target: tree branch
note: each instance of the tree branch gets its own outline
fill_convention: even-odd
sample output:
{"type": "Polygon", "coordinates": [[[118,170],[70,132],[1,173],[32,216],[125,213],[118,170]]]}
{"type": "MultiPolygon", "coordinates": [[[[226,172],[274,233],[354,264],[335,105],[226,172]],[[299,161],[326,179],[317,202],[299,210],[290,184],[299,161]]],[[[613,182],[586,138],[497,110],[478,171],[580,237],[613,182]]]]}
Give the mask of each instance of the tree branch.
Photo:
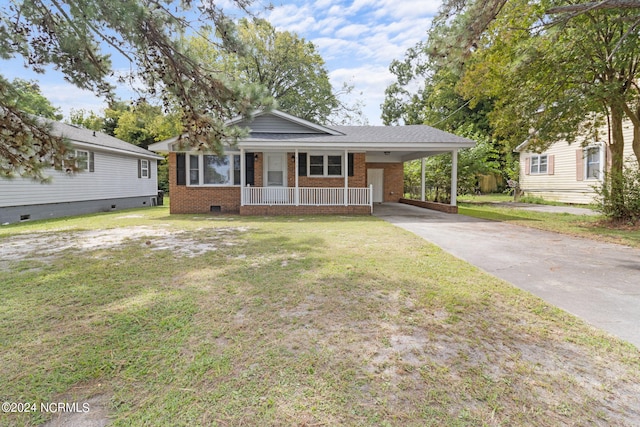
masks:
{"type": "Polygon", "coordinates": [[[605,0],[600,2],[592,2],[570,5],[554,7],[547,10],[545,13],[551,15],[565,13],[583,13],[591,10],[610,9],[633,9],[640,8],[640,0],[605,0]]]}

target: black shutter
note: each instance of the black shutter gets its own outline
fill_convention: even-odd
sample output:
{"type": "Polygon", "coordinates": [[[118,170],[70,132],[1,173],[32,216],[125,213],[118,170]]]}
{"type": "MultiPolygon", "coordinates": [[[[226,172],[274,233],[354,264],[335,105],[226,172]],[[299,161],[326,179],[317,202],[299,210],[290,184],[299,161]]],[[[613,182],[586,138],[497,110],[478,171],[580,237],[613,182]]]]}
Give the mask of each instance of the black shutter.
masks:
{"type": "Polygon", "coordinates": [[[151,179],[152,175],[151,171],[152,169],[152,162],[151,160],[147,160],[148,170],[148,178],[151,179]]]}
{"type": "Polygon", "coordinates": [[[348,153],[348,176],[354,176],[354,154],[352,153],[348,153]]]}
{"type": "Polygon", "coordinates": [[[138,159],[138,178],[141,178],[142,176],[142,164],[141,166],[142,160],[140,159],[138,159]]]}
{"type": "Polygon", "coordinates": [[[298,153],[298,176],[307,176],[307,154],[305,153],[298,153]]]}
{"type": "Polygon", "coordinates": [[[254,161],[255,163],[254,153],[245,153],[245,175],[246,185],[253,186],[255,185],[255,172],[254,161]]]}
{"type": "Polygon", "coordinates": [[[94,166],[94,152],[89,152],[89,160],[88,158],[89,164],[89,172],[93,172],[95,171],[94,166]]]}
{"type": "Polygon", "coordinates": [[[182,153],[178,153],[180,154],[176,154],[176,174],[177,172],[176,181],[177,185],[182,185],[182,186],[186,185],[186,155],[182,153]]]}

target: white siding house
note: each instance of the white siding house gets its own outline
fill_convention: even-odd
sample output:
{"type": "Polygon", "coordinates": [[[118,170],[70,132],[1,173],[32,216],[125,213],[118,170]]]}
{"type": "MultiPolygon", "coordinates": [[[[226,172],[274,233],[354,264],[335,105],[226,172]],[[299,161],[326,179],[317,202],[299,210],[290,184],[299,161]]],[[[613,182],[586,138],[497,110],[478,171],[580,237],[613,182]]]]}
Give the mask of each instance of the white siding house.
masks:
{"type": "Polygon", "coordinates": [[[77,165],[81,170],[77,173],[71,174],[51,169],[46,175],[52,177],[49,183],[43,183],[26,178],[0,179],[0,224],[112,210],[135,207],[151,206],[157,204],[157,161],[163,158],[154,153],[105,134],[61,123],[53,123],[53,133],[66,137],[76,151],[77,165]]]}
{"type": "MultiPolygon", "coordinates": [[[[610,161],[606,142],[593,140],[588,145],[583,147],[580,143],[569,144],[565,141],[556,142],[545,151],[540,153],[529,151],[526,142],[517,147],[515,151],[520,153],[520,187],[524,194],[543,198],[549,200],[568,203],[587,204],[594,202],[595,192],[594,187],[601,184],[610,161]]],[[[630,123],[624,123],[624,139],[625,143],[624,156],[630,160],[633,155],[632,147],[633,127],[630,123]]],[[[606,127],[597,133],[606,137],[608,133],[606,127]]]]}

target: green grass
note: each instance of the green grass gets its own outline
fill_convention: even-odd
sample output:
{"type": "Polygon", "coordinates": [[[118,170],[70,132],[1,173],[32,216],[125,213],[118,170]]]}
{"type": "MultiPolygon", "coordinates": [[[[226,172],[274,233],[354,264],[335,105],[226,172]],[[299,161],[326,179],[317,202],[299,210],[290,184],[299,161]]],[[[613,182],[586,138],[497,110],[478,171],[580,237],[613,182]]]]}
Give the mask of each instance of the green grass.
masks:
{"type": "MultiPolygon", "coordinates": [[[[637,349],[591,328],[574,317],[451,256],[411,234],[373,217],[256,217],[169,215],[166,207],[160,207],[0,227],[0,245],[48,241],[52,253],[40,249],[0,265],[0,349],[0,397],[2,401],[42,402],[98,400],[115,426],[170,425],[404,425],[408,426],[535,425],[631,425],[640,422],[634,409],[640,405],[640,354],[637,349]],[[80,251],[76,248],[103,238],[104,244],[80,251]],[[75,245],[61,251],[53,250],[65,240],[75,245]],[[132,236],[113,241],[115,235],[132,236]]],[[[51,416],[38,412],[30,414],[0,413],[0,425],[39,425],[51,416]]]]}
{"type": "Polygon", "coordinates": [[[533,228],[602,241],[627,245],[640,248],[640,229],[623,225],[613,225],[604,221],[602,216],[593,216],[577,215],[566,213],[549,213],[513,208],[502,205],[461,203],[459,207],[459,213],[473,217],[509,223],[533,228]]]}
{"type": "Polygon", "coordinates": [[[493,193],[491,194],[483,194],[479,195],[473,194],[462,195],[457,198],[459,202],[480,203],[503,202],[513,202],[513,196],[505,193],[493,193]]]}

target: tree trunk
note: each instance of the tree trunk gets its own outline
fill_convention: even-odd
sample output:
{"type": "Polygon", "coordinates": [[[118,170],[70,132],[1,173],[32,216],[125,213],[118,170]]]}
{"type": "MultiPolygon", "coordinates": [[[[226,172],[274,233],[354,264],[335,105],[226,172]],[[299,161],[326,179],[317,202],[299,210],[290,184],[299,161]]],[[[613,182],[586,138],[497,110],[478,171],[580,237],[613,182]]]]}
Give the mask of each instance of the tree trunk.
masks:
{"type": "Polygon", "coordinates": [[[632,110],[626,103],[624,106],[624,110],[626,114],[631,121],[633,125],[634,129],[633,135],[632,148],[639,166],[640,166],[640,104],[636,104],[635,110],[632,110]]]}
{"type": "Polygon", "coordinates": [[[614,217],[620,219],[624,218],[626,211],[624,200],[623,169],[624,161],[624,140],[623,129],[624,107],[618,104],[611,105],[611,140],[609,145],[611,154],[611,169],[609,172],[609,177],[611,201],[614,213],[614,217]]]}
{"type": "Polygon", "coordinates": [[[639,166],[640,166],[640,126],[634,126],[633,141],[632,145],[633,151],[634,153],[639,166]]]}

